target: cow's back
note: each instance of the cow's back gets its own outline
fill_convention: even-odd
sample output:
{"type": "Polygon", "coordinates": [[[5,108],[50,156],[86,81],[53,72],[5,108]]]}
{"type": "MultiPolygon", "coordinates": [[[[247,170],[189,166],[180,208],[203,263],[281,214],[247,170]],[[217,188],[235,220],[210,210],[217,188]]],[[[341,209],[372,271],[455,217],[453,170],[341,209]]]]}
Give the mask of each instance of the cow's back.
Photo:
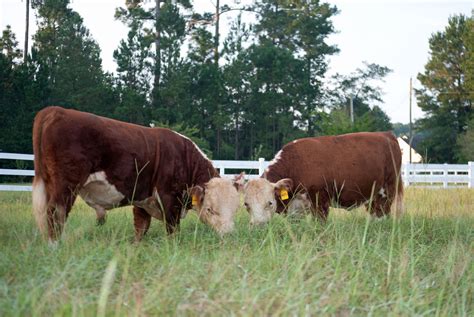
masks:
{"type": "MultiPolygon", "coordinates": [[[[147,173],[146,169],[155,165],[156,154],[159,140],[158,134],[143,127],[73,110],[56,107],[48,107],[39,112],[35,118],[33,135],[36,173],[46,182],[62,182],[81,185],[94,173],[104,172],[109,182],[114,184],[125,197],[129,197],[132,191],[141,193],[141,188],[132,188],[137,177],[137,170],[144,169],[140,176],[139,186],[147,187],[151,181],[152,173],[147,173]]],[[[149,194],[147,189],[143,196],[149,194]]]]}
{"type": "Polygon", "coordinates": [[[317,192],[324,191],[328,192],[332,199],[336,200],[343,206],[348,207],[366,201],[372,193],[385,183],[395,183],[400,170],[401,154],[396,138],[390,132],[381,132],[377,133],[355,133],[337,136],[330,136],[300,139],[287,144],[282,149],[274,163],[270,165],[265,174],[266,178],[273,182],[283,178],[292,178],[296,186],[300,184],[313,195],[317,192]]]}

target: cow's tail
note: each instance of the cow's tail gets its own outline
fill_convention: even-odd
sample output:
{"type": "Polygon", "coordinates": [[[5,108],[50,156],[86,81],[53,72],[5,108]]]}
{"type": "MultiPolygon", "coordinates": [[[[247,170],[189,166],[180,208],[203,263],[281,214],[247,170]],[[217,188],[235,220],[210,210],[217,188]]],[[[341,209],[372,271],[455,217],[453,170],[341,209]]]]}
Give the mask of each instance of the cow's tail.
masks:
{"type": "Polygon", "coordinates": [[[42,234],[46,234],[47,226],[47,195],[45,185],[43,179],[40,177],[35,176],[33,183],[32,199],[33,205],[33,213],[35,217],[37,225],[39,229],[42,234]]]}
{"type": "Polygon", "coordinates": [[[43,114],[41,111],[35,118],[33,129],[33,144],[35,176],[33,182],[32,195],[33,213],[38,227],[41,233],[45,235],[47,231],[48,215],[47,216],[48,201],[48,197],[45,184],[44,175],[44,168],[42,165],[42,151],[41,147],[43,127],[43,114]]]}
{"type": "Polygon", "coordinates": [[[400,172],[397,178],[397,185],[395,201],[394,212],[395,217],[399,217],[403,215],[404,209],[403,199],[404,195],[404,190],[402,178],[400,172]]]}
{"type": "Polygon", "coordinates": [[[402,153],[397,139],[393,133],[389,132],[388,131],[387,135],[389,139],[390,146],[389,147],[390,151],[391,159],[393,166],[392,172],[389,172],[390,175],[394,175],[395,183],[394,190],[395,188],[394,206],[393,204],[391,210],[395,217],[399,217],[403,214],[404,210],[403,202],[404,192],[403,182],[401,173],[402,165],[402,153]]]}

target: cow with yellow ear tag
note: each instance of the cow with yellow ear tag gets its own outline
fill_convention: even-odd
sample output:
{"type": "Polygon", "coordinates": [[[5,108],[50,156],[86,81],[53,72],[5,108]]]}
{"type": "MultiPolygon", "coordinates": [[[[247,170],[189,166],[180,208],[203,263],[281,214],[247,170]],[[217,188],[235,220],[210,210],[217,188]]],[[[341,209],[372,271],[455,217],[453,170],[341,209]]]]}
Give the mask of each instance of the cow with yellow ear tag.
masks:
{"type": "Polygon", "coordinates": [[[201,221],[209,225],[221,235],[231,232],[234,228],[234,217],[240,204],[240,200],[239,193],[237,189],[238,183],[234,180],[223,178],[213,178],[202,186],[198,185],[190,188],[189,192],[191,199],[192,208],[196,211],[201,221]]]}
{"type": "Polygon", "coordinates": [[[336,136],[329,136],[299,139],[286,144],[276,155],[267,168],[261,178],[249,181],[245,188],[245,205],[250,214],[251,223],[258,224],[268,222],[274,213],[296,214],[309,213],[316,215],[324,222],[327,218],[330,205],[348,209],[366,204],[367,210],[375,217],[389,216],[393,204],[397,216],[403,211],[403,185],[400,172],[401,164],[401,151],[395,136],[389,132],[364,132],[336,136]]]}
{"type": "Polygon", "coordinates": [[[288,178],[282,179],[275,183],[272,183],[264,178],[250,180],[244,187],[245,197],[245,205],[250,215],[250,220],[251,224],[262,224],[267,222],[270,220],[274,213],[290,200],[290,192],[292,192],[293,186],[293,181],[288,178]]]}

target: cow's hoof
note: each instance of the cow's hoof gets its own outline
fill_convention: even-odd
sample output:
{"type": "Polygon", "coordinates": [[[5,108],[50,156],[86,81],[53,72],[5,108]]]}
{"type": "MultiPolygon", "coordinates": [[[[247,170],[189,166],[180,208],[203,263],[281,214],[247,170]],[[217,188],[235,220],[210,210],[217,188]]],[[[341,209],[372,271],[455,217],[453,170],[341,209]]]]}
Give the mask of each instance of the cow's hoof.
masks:
{"type": "Polygon", "coordinates": [[[49,239],[48,242],[48,247],[53,250],[59,249],[58,248],[59,242],[56,240],[49,239]]]}
{"type": "Polygon", "coordinates": [[[97,225],[100,226],[104,225],[106,223],[106,219],[104,218],[101,218],[97,219],[97,225]]]}

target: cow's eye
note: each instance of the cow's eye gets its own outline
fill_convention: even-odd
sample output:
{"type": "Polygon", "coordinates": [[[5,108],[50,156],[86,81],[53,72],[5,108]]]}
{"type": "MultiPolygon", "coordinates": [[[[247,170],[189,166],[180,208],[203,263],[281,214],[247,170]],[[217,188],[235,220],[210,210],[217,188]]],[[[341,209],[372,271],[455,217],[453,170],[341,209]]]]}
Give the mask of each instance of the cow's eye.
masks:
{"type": "Polygon", "coordinates": [[[268,206],[272,206],[273,204],[273,202],[272,201],[268,201],[267,205],[268,203],[268,206]]]}
{"type": "Polygon", "coordinates": [[[211,208],[208,208],[206,209],[208,213],[215,215],[216,215],[219,213],[215,211],[211,208]]]}
{"type": "Polygon", "coordinates": [[[249,206],[248,203],[244,203],[244,205],[248,210],[249,206]]]}

